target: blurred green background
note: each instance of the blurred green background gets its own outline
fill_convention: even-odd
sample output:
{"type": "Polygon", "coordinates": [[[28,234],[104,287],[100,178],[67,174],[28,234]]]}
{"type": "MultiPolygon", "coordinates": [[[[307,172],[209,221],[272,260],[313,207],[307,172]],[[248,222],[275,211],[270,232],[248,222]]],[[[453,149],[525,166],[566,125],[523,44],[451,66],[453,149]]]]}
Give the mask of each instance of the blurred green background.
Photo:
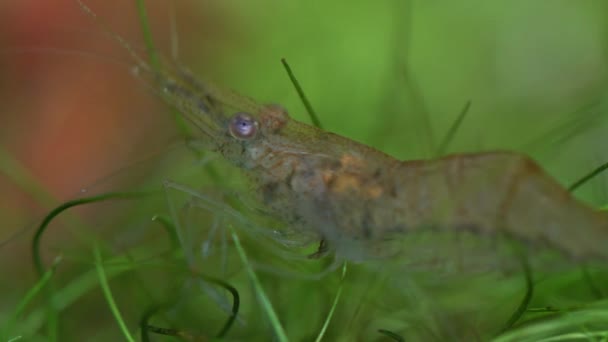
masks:
{"type": "MultiPolygon", "coordinates": [[[[603,1],[346,1],[230,1],[147,1],[155,44],[167,58],[178,41],[179,61],[195,73],[265,103],[280,103],[299,121],[310,121],[279,60],[287,58],[326,129],[373,146],[402,160],[435,157],[439,143],[469,100],[472,106],[447,151],[468,152],[505,149],[521,151],[532,156],[564,185],[568,185],[608,159],[607,56],[608,4],[603,1]]],[[[72,1],[0,0],[0,100],[2,107],[0,134],[0,207],[2,240],[37,223],[50,208],[76,196],[81,188],[95,184],[94,192],[129,189],[146,174],[157,187],[173,171],[199,180],[192,188],[215,186],[190,163],[180,164],[165,156],[178,137],[169,112],[130,72],[129,55],[72,1]],[[106,180],[107,175],[120,168],[120,172],[106,180]]],[[[419,284],[404,286],[408,291],[398,313],[384,308],[399,296],[379,297],[383,305],[362,306],[358,295],[365,296],[370,275],[354,267],[345,300],[330,328],[329,340],[391,340],[375,331],[391,325],[404,334],[406,323],[418,320],[440,328],[419,336],[445,338],[445,322],[426,312],[424,300],[433,295],[415,295],[419,284]]],[[[322,283],[304,283],[296,279],[264,278],[293,340],[313,340],[339,285],[338,271],[322,283]],[[303,311],[312,316],[298,327],[303,311]]],[[[124,233],[165,206],[163,198],[135,214],[129,209],[109,204],[76,210],[80,224],[72,230],[56,227],[46,238],[48,258],[67,253],[69,261],[90,271],[92,260],[87,251],[71,251],[75,234],[89,235],[85,230],[124,233]]],[[[2,317],[9,317],[26,291],[36,282],[29,253],[31,231],[2,245],[2,317]]],[[[144,44],[134,1],[86,1],[101,21],[142,52],[144,44]]],[[[73,305],[80,309],[94,302],[103,322],[77,322],[78,309],[73,309],[61,331],[72,338],[106,339],[121,337],[96,287],[73,305]]],[[[564,302],[575,307],[596,302],[575,270],[537,295],[551,303],[565,291],[577,299],[564,302]]],[[[607,204],[606,176],[599,176],[575,193],[596,207],[607,204]]],[[[239,328],[232,339],[267,338],[271,330],[261,316],[244,313],[245,319],[255,317],[262,322],[239,328]]],[[[521,276],[503,280],[507,314],[513,311],[524,292],[521,276]]],[[[496,302],[483,302],[472,289],[448,300],[455,308],[457,303],[478,314],[496,302]]],[[[459,326],[472,325],[460,338],[493,336],[501,322],[492,322],[490,331],[468,321],[459,326]]],[[[17,333],[45,339],[40,323],[23,327],[17,333]]],[[[69,269],[58,282],[67,287],[78,273],[69,269]]],[[[248,290],[250,282],[242,274],[234,283],[248,290]]],[[[496,286],[495,282],[475,280],[480,289],[496,286]]],[[[123,250],[107,246],[106,254],[120,255],[123,250]]],[[[223,315],[214,311],[208,314],[221,323],[223,315]]],[[[134,229],[129,241],[138,241],[139,230],[134,229]]],[[[45,305],[40,298],[28,314],[45,305]]],[[[249,241],[250,253],[257,254],[255,241],[249,241]]],[[[112,246],[123,243],[117,238],[103,243],[112,246]]],[[[142,310],[132,309],[132,318],[142,314],[142,310]]],[[[577,321],[575,326],[590,328],[577,321]]]]}

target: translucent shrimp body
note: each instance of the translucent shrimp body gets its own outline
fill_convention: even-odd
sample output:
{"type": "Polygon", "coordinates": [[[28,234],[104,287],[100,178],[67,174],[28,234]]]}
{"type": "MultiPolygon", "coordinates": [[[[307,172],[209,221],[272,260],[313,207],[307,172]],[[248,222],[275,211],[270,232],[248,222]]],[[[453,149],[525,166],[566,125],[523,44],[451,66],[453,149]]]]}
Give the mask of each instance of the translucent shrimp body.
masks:
{"type": "MultiPolygon", "coordinates": [[[[198,110],[185,113],[209,137],[208,146],[247,173],[265,210],[290,226],[305,232],[312,232],[328,242],[342,258],[358,260],[391,253],[384,242],[394,240],[411,232],[429,229],[440,231],[466,231],[486,236],[503,235],[528,243],[544,245],[557,249],[575,259],[608,259],[608,217],[577,201],[527,156],[510,152],[494,152],[454,155],[427,161],[400,161],[370,147],[291,119],[285,110],[275,105],[257,106],[250,100],[228,93],[202,91],[193,97],[184,96],[190,92],[174,86],[171,91],[172,104],[179,104],[207,101],[211,104],[246,104],[234,106],[251,111],[237,114],[232,120],[199,104],[198,110]],[[246,127],[254,127],[245,136],[235,132],[233,120],[246,117],[246,127]]],[[[181,106],[184,111],[195,106],[181,106]]]]}
{"type": "MultiPolygon", "coordinates": [[[[575,259],[608,259],[608,217],[579,202],[528,157],[512,152],[494,152],[455,155],[433,160],[399,161],[379,151],[346,138],[291,119],[284,109],[276,105],[262,106],[250,99],[196,79],[188,72],[178,67],[154,70],[118,35],[109,32],[131,55],[136,65],[136,75],[166,102],[178,109],[185,118],[197,127],[200,141],[210,150],[218,153],[247,174],[264,211],[303,233],[315,233],[332,247],[339,256],[351,260],[359,260],[387,254],[387,241],[393,241],[412,232],[427,230],[450,232],[471,232],[482,236],[503,235],[528,243],[548,245],[575,259]]],[[[81,4],[86,13],[95,16],[89,8],[81,4]]]]}

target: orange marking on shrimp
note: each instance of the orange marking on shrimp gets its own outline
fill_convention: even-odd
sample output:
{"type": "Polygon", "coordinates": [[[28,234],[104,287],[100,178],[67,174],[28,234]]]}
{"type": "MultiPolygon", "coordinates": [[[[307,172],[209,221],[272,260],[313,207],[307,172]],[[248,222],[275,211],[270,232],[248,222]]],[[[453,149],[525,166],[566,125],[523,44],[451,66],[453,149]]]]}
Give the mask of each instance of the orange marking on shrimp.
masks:
{"type": "Polygon", "coordinates": [[[381,187],[377,185],[371,185],[365,188],[365,193],[369,199],[375,199],[380,198],[384,191],[383,191],[382,187],[381,187]]]}
{"type": "Polygon", "coordinates": [[[278,130],[286,124],[287,120],[284,114],[284,110],[280,106],[274,105],[269,105],[262,110],[260,114],[260,119],[264,124],[267,130],[274,132],[278,130]]]}
{"type": "Polygon", "coordinates": [[[343,174],[334,178],[331,184],[331,190],[338,193],[353,193],[359,190],[361,183],[359,179],[355,176],[351,174],[343,174]]]}
{"type": "Polygon", "coordinates": [[[344,154],[340,159],[341,165],[343,169],[361,169],[364,167],[365,163],[364,161],[349,154],[344,154]]]}

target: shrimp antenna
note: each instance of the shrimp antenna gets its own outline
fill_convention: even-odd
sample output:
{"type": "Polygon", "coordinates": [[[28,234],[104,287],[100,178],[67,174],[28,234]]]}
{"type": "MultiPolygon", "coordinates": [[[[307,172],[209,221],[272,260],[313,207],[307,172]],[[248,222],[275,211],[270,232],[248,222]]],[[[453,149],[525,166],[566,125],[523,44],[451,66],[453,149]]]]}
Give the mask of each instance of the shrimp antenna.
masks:
{"type": "Polygon", "coordinates": [[[318,128],[323,128],[319,119],[311,104],[305,95],[303,90],[293,72],[291,68],[285,58],[282,58],[281,61],[291,81],[297,92],[300,99],[305,107],[314,126],[318,128]]]}
{"type": "MultiPolygon", "coordinates": [[[[153,42],[147,14],[143,0],[136,0],[139,18],[140,20],[150,65],[145,61],[125,39],[111,29],[105,22],[100,19],[94,11],[81,0],[76,0],[84,13],[91,17],[101,30],[107,34],[125,49],[135,63],[136,67],[152,73],[157,77],[162,74],[161,69],[160,57],[159,56],[153,42]]],[[[183,118],[177,110],[173,108],[171,112],[174,121],[179,131],[183,136],[187,137],[191,136],[189,129],[183,118]]]]}
{"type": "MultiPolygon", "coordinates": [[[[144,40],[146,48],[153,71],[159,74],[161,67],[160,57],[159,56],[153,40],[146,8],[143,0],[136,0],[137,10],[144,40]]],[[[170,7],[171,36],[172,48],[172,57],[176,59],[177,58],[178,50],[177,30],[175,22],[175,10],[172,1],[170,7]]],[[[180,132],[184,136],[189,138],[191,134],[182,116],[177,109],[173,108],[171,110],[173,118],[180,132]]]]}
{"type": "Polygon", "coordinates": [[[171,56],[174,61],[177,61],[179,58],[179,38],[177,24],[177,17],[175,2],[170,0],[169,5],[169,23],[170,27],[171,47],[171,56]]]}
{"type": "Polygon", "coordinates": [[[442,156],[446,151],[449,145],[452,141],[457,131],[460,127],[471,106],[471,100],[468,100],[465,105],[456,119],[453,123],[441,142],[435,153],[435,156],[438,157],[442,156]]]}

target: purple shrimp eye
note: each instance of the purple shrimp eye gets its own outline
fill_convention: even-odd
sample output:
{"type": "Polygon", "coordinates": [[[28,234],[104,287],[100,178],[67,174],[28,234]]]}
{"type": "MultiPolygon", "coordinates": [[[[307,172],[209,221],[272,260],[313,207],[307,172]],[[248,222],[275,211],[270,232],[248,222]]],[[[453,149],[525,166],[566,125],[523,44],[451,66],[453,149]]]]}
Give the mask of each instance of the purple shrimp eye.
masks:
{"type": "Polygon", "coordinates": [[[243,140],[248,140],[252,138],[256,135],[258,128],[258,122],[250,115],[246,113],[236,113],[231,119],[229,125],[229,131],[231,135],[235,138],[243,140]]]}

